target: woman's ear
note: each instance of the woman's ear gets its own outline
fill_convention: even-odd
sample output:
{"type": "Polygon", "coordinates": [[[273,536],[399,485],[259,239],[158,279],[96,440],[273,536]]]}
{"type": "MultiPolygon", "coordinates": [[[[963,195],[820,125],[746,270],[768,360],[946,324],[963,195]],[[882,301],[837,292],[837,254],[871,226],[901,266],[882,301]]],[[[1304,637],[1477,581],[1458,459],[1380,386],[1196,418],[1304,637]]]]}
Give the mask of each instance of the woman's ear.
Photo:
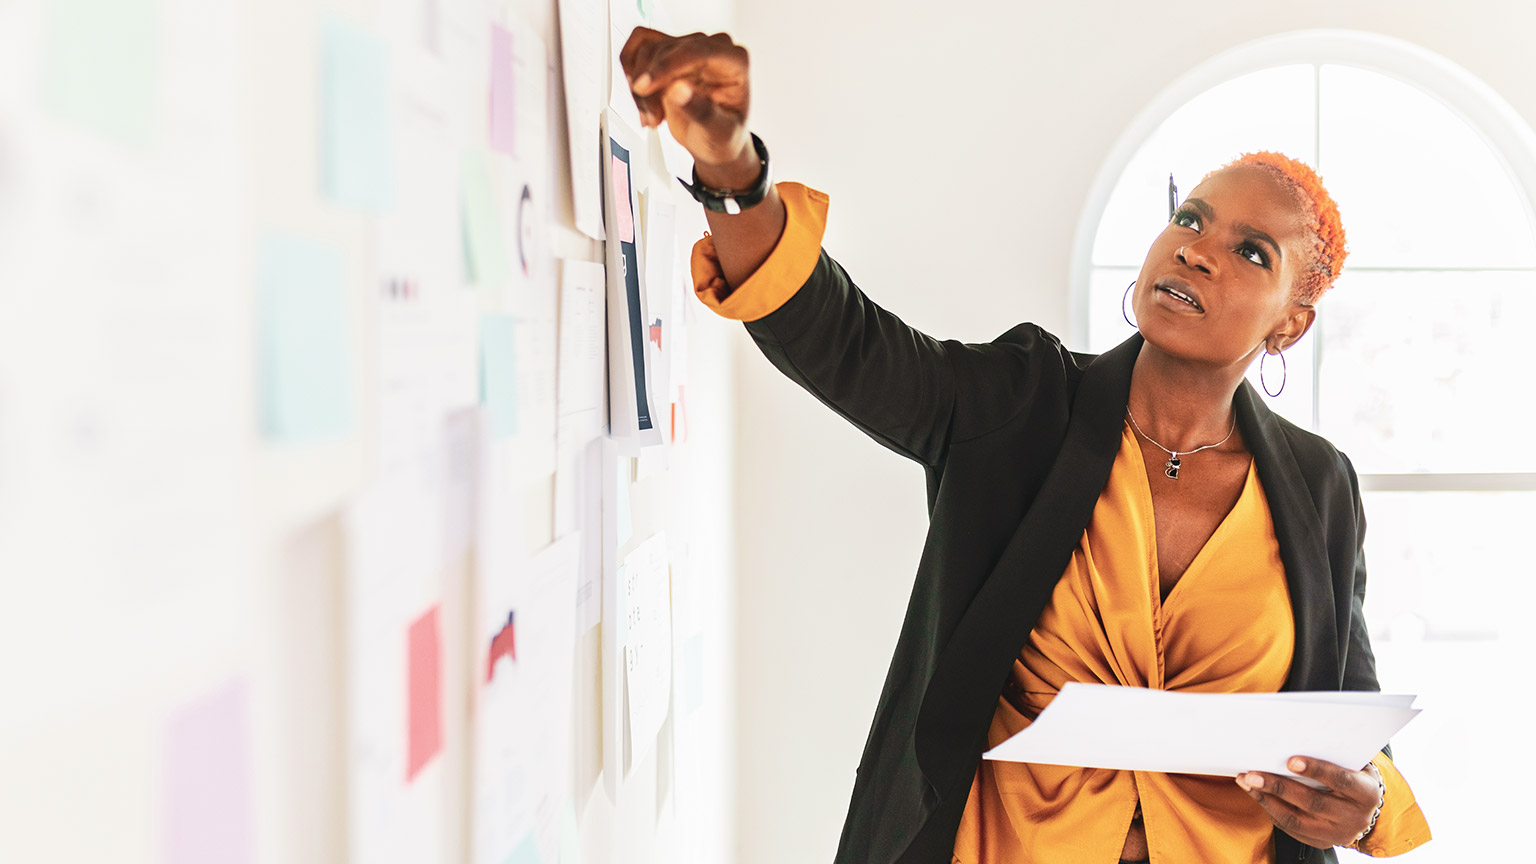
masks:
{"type": "Polygon", "coordinates": [[[1282,324],[1265,342],[1265,353],[1276,353],[1285,350],[1298,341],[1308,332],[1315,321],[1316,311],[1314,307],[1296,304],[1282,324]]]}

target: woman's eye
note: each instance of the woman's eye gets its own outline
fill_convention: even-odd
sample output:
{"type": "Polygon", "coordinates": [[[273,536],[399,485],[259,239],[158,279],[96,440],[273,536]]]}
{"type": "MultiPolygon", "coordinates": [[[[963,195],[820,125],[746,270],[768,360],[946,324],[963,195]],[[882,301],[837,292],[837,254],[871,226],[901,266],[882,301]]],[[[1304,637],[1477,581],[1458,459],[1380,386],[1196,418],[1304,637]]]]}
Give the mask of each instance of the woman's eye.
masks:
{"type": "Polygon", "coordinates": [[[1194,214],[1187,211],[1181,211],[1174,216],[1174,224],[1183,227],[1188,227],[1198,231],[1199,229],[1199,218],[1194,214]]]}
{"type": "Polygon", "coordinates": [[[1255,247],[1246,244],[1238,249],[1239,254],[1256,264],[1263,266],[1267,266],[1267,259],[1263,252],[1255,247]]]}

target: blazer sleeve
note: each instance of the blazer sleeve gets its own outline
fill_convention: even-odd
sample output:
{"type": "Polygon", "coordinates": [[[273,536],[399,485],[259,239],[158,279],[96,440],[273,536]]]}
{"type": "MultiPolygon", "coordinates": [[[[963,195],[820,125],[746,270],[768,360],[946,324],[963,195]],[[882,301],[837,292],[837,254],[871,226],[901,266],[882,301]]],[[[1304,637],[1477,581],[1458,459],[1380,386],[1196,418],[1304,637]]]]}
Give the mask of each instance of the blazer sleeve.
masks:
{"type": "Polygon", "coordinates": [[[788,213],[784,232],[768,260],[738,287],[725,284],[711,237],[707,236],[694,246],[691,267],[696,295],[717,314],[742,322],[764,355],[783,373],[879,443],[928,466],[938,465],[949,444],[994,430],[1027,405],[1032,382],[1030,353],[1045,342],[1060,350],[1053,337],[1029,325],[1021,325],[990,344],[970,345],[931,338],[869,299],[821,247],[829,201],[825,194],[798,184],[780,183],[777,187],[788,213]]]}

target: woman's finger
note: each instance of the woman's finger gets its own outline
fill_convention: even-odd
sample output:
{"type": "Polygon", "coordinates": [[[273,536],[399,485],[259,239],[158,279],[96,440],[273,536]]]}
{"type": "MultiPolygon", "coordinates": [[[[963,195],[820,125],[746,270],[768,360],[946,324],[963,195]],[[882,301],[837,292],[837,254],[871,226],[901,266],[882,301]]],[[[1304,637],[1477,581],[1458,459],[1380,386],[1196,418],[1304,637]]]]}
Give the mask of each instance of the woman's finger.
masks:
{"type": "Polygon", "coordinates": [[[620,52],[620,62],[627,79],[632,81],[640,74],[637,70],[643,65],[647,65],[647,58],[657,47],[676,38],[660,31],[645,27],[635,27],[620,52]]]}
{"type": "Polygon", "coordinates": [[[1375,805],[1378,791],[1377,784],[1364,772],[1351,770],[1332,762],[1311,757],[1295,756],[1289,760],[1288,767],[1298,774],[1317,781],[1328,787],[1334,794],[1359,802],[1375,805]]]}
{"type": "Polygon", "coordinates": [[[697,76],[716,87],[735,82],[746,83],[749,67],[749,56],[746,49],[734,44],[725,33],[708,36],[696,34],[656,46],[638,57],[631,88],[637,95],[647,96],[665,89],[675,78],[697,76]]]}
{"type": "Polygon", "coordinates": [[[1297,780],[1263,772],[1250,772],[1239,777],[1245,786],[1251,787],[1268,797],[1278,798],[1298,809],[1309,814],[1325,815],[1336,811],[1340,800],[1328,790],[1317,790],[1297,780]]]}
{"type": "Polygon", "coordinates": [[[1313,832],[1318,827],[1312,816],[1284,799],[1264,792],[1257,788],[1250,788],[1240,782],[1244,778],[1240,774],[1239,781],[1265,812],[1276,826],[1294,838],[1310,845],[1321,846],[1334,845],[1313,832]]]}

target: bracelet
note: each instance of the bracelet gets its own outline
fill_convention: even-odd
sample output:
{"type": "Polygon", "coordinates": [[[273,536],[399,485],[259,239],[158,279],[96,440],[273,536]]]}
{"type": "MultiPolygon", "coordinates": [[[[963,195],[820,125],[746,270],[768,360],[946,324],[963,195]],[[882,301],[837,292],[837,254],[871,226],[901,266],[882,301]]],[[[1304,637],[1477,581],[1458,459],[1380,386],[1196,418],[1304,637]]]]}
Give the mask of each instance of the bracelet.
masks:
{"type": "Polygon", "coordinates": [[[1368,763],[1366,768],[1376,781],[1378,785],[1378,802],[1366,828],[1349,843],[1349,847],[1357,847],[1373,830],[1382,812],[1385,795],[1385,785],[1378,770],[1373,763],[1368,763]]]}

